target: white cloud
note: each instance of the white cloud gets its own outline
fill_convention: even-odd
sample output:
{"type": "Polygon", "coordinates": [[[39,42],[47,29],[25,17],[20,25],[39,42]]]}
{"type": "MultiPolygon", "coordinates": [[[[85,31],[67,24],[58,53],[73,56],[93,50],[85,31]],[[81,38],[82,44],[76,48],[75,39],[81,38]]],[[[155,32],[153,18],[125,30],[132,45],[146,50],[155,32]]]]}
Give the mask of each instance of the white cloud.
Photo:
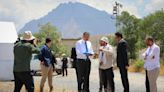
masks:
{"type": "Polygon", "coordinates": [[[105,11],[109,13],[112,13],[114,0],[79,0],[79,2],[84,3],[93,7],[97,8],[97,9],[105,11]]]}
{"type": "Polygon", "coordinates": [[[139,18],[141,18],[141,15],[140,15],[137,7],[132,5],[127,5],[125,6],[124,6],[122,10],[124,11],[128,11],[130,14],[134,15],[139,18]]]}
{"type": "Polygon", "coordinates": [[[16,25],[18,29],[21,27],[27,22],[33,19],[35,19],[43,16],[53,9],[59,4],[59,0],[41,0],[43,1],[39,0],[37,1],[23,0],[0,0],[0,21],[11,21],[15,22],[16,25]]]}
{"type": "Polygon", "coordinates": [[[139,6],[134,4],[138,4],[142,2],[144,0],[142,0],[135,2],[132,3],[126,2],[121,1],[123,0],[119,0],[119,3],[121,3],[123,7],[120,9],[120,12],[125,11],[129,12],[131,15],[135,15],[136,17],[141,18],[141,16],[139,12],[139,8],[136,6],[139,6]]]}
{"type": "Polygon", "coordinates": [[[112,5],[110,0],[102,0],[104,1],[98,0],[32,0],[34,1],[30,0],[0,0],[0,21],[14,21],[18,29],[19,29],[27,22],[33,19],[35,19],[39,18],[43,16],[59,5],[61,3],[66,3],[71,1],[72,2],[79,2],[87,4],[93,7],[96,7],[97,9],[104,10],[111,13],[112,11],[112,5]]]}
{"type": "Polygon", "coordinates": [[[144,0],[138,0],[137,3],[139,4],[143,4],[144,2],[144,0]]]}
{"type": "MultiPolygon", "coordinates": [[[[113,8],[114,3],[115,5],[115,0],[93,0],[95,1],[91,0],[82,0],[80,1],[89,5],[97,8],[98,9],[103,10],[111,14],[112,14],[113,8]]],[[[127,11],[131,14],[136,16],[136,17],[140,18],[141,16],[139,13],[138,7],[135,5],[134,6],[135,2],[134,4],[129,4],[126,2],[122,2],[122,0],[116,0],[123,5],[123,8],[120,8],[120,12],[123,11],[127,11]]],[[[145,0],[140,0],[136,3],[143,3],[144,1],[145,0]]]]}
{"type": "MultiPolygon", "coordinates": [[[[80,2],[91,6],[96,8],[100,10],[103,10],[107,12],[112,14],[113,7],[114,3],[115,0],[0,0],[0,21],[12,21],[16,23],[17,30],[18,29],[20,29],[24,24],[33,19],[37,19],[45,15],[53,9],[55,8],[61,3],[70,2],[68,1],[75,2],[80,2]]],[[[135,5],[131,5],[125,4],[125,6],[123,2],[124,7],[123,10],[127,10],[128,11],[132,14],[137,15],[135,16],[139,17],[139,14],[136,6],[135,5]]],[[[118,0],[120,1],[122,0],[118,0]]]]}
{"type": "Polygon", "coordinates": [[[145,11],[148,12],[154,12],[155,10],[159,10],[163,8],[164,8],[164,0],[150,0],[152,1],[145,6],[145,11]]]}

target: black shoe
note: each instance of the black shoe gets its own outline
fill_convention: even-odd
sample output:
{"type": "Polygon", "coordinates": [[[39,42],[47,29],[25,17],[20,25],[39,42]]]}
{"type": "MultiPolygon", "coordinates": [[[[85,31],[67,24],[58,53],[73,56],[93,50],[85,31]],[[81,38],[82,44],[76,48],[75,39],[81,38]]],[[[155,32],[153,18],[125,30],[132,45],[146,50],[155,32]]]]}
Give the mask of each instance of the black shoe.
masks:
{"type": "Polygon", "coordinates": [[[102,92],[102,90],[97,91],[100,92],[102,92]]]}
{"type": "Polygon", "coordinates": [[[84,92],[82,90],[78,90],[78,92],[84,92]]]}

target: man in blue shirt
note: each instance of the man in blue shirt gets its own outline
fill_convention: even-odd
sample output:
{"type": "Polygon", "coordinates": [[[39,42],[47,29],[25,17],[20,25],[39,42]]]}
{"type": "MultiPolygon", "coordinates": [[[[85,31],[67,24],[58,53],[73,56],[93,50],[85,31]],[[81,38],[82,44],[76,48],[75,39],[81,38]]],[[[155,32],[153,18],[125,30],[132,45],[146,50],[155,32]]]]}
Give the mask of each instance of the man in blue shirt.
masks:
{"type": "Polygon", "coordinates": [[[52,80],[53,68],[53,56],[51,51],[50,48],[52,44],[52,40],[50,38],[46,38],[46,44],[42,46],[41,51],[40,59],[41,61],[41,65],[42,77],[40,85],[40,92],[45,92],[43,90],[45,82],[46,82],[46,78],[48,77],[48,83],[50,88],[50,92],[54,91],[53,90],[52,80]]]}

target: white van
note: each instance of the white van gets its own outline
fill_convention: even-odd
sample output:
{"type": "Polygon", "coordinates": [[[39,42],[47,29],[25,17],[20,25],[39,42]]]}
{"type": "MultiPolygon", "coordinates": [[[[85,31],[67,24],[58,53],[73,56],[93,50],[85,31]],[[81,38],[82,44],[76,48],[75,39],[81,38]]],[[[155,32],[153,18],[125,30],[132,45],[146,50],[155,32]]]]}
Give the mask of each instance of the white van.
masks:
{"type": "Polygon", "coordinates": [[[1,31],[0,36],[0,81],[7,81],[14,80],[13,71],[14,57],[13,53],[13,49],[14,43],[17,39],[18,38],[16,29],[14,23],[10,22],[0,22],[0,33],[1,31]]]}

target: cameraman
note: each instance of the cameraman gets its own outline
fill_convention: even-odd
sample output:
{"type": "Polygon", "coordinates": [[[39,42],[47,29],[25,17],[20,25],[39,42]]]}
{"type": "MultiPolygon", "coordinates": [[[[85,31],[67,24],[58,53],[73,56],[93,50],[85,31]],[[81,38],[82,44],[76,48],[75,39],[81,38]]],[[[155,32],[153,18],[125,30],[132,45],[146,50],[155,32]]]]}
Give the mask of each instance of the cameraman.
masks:
{"type": "Polygon", "coordinates": [[[37,43],[35,38],[32,34],[31,31],[24,31],[26,32],[22,35],[24,36],[20,38],[20,42],[19,40],[16,44],[15,42],[14,49],[14,72],[13,70],[14,74],[15,84],[14,92],[20,92],[21,89],[24,84],[28,92],[34,92],[34,83],[32,75],[31,76],[30,64],[32,56],[33,53],[40,54],[40,51],[38,47],[37,49],[37,44],[35,43],[37,43]]]}

